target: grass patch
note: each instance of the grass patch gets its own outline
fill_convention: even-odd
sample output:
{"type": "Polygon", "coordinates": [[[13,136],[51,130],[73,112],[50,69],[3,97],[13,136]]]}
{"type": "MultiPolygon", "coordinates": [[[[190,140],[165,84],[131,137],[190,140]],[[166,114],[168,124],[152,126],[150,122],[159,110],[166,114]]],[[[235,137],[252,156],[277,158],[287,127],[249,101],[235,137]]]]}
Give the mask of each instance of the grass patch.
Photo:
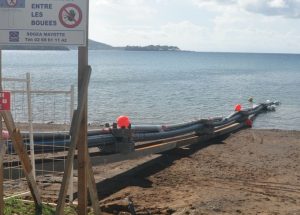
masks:
{"type": "MultiPolygon", "coordinates": [[[[13,215],[11,214],[18,215],[40,215],[38,214],[47,215],[54,215],[55,213],[55,207],[46,204],[42,205],[42,208],[38,208],[36,211],[35,204],[33,203],[26,203],[16,198],[12,198],[10,199],[5,201],[4,214],[5,215],[13,215]]],[[[68,215],[77,215],[76,210],[74,207],[69,206],[65,208],[65,214],[68,215]]]]}

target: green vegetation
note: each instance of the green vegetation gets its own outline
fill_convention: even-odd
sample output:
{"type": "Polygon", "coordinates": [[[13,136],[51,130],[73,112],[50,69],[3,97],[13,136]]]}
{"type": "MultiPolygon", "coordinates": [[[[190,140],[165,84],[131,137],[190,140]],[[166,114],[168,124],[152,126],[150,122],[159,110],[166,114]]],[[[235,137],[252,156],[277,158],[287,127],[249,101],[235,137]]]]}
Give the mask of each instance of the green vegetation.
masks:
{"type": "Polygon", "coordinates": [[[163,45],[165,46],[155,45],[151,45],[147,46],[126,46],[125,49],[127,51],[180,51],[180,49],[178,47],[174,46],[169,46],[163,45]]]}
{"type": "MultiPolygon", "coordinates": [[[[24,203],[24,202],[20,200],[15,198],[11,198],[11,199],[5,201],[4,214],[5,215],[39,215],[37,214],[46,215],[54,215],[55,213],[55,207],[51,206],[46,204],[37,210],[36,209],[34,203],[24,203]]],[[[69,206],[65,208],[65,214],[68,215],[77,215],[75,207],[73,207],[69,206]]]]}

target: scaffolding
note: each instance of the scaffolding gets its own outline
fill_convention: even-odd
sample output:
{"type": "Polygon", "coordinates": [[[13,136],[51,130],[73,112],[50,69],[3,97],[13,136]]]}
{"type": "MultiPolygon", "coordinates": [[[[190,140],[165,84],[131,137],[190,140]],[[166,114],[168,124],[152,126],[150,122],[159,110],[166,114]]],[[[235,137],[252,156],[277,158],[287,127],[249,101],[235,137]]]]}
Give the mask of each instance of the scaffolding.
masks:
{"type": "MultiPolygon", "coordinates": [[[[49,203],[53,201],[57,197],[60,183],[65,164],[65,156],[68,150],[66,144],[59,146],[55,145],[55,133],[61,132],[65,139],[69,138],[68,133],[70,127],[74,106],[74,85],[70,86],[69,90],[31,90],[31,78],[28,72],[25,78],[3,78],[3,89],[11,92],[11,111],[17,125],[22,131],[22,135],[25,149],[27,153],[31,158],[31,164],[33,168],[33,174],[41,192],[42,201],[49,203]],[[39,139],[34,137],[34,133],[39,133],[39,139]],[[48,189],[50,185],[57,189],[48,189]],[[36,148],[39,148],[38,153],[34,153],[36,148]]],[[[27,185],[21,162],[12,146],[11,142],[8,138],[4,140],[7,151],[3,158],[4,178],[4,189],[5,199],[20,196],[25,196],[29,194],[27,185]]],[[[72,200],[73,186],[70,185],[69,194],[69,200],[72,200]]],[[[70,184],[73,184],[73,177],[72,180],[70,184]]]]}

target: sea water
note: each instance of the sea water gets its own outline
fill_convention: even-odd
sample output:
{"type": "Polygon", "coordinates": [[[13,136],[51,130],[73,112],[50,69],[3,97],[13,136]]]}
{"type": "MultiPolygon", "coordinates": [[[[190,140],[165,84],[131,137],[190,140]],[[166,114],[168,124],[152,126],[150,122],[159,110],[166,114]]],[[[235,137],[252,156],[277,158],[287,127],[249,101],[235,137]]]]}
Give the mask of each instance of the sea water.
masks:
{"type": "MultiPolygon", "coordinates": [[[[248,98],[253,97],[255,103],[278,100],[282,103],[275,112],[266,113],[259,116],[254,123],[255,128],[269,128],[295,130],[300,130],[300,55],[292,54],[262,54],[240,53],[211,53],[189,52],[154,52],[132,51],[89,51],[89,62],[92,68],[92,72],[89,89],[88,107],[89,113],[89,122],[94,122],[102,124],[113,122],[120,115],[129,115],[133,124],[149,124],[180,123],[202,118],[207,118],[217,116],[226,116],[232,113],[236,104],[241,104],[245,107],[249,107],[248,98]]],[[[68,90],[71,84],[77,85],[77,51],[3,51],[3,77],[20,77],[29,72],[32,78],[32,89],[55,90],[68,90]]]]}

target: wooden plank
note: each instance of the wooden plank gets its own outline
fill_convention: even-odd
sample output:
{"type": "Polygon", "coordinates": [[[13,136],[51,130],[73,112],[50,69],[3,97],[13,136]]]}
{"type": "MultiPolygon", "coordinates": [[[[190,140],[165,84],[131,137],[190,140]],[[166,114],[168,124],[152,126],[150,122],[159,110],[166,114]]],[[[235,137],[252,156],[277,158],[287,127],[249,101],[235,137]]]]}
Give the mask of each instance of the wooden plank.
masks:
{"type": "Polygon", "coordinates": [[[4,198],[3,181],[3,157],[5,153],[6,149],[5,145],[3,143],[1,139],[0,146],[0,215],[4,215],[4,198]]]}
{"type": "MultiPolygon", "coordinates": [[[[70,177],[72,164],[74,160],[74,156],[76,147],[77,142],[78,144],[80,130],[81,128],[81,124],[82,118],[84,114],[84,103],[78,103],[78,106],[76,112],[74,113],[71,128],[72,133],[71,140],[67,157],[65,169],[59,195],[58,202],[55,215],[61,215],[64,213],[64,209],[65,201],[68,189],[68,186],[70,181],[70,177]]],[[[90,78],[91,72],[91,68],[87,67],[86,75],[82,83],[83,89],[78,96],[79,98],[83,100],[87,95],[87,90],[90,78]]]]}
{"type": "Polygon", "coordinates": [[[87,168],[88,174],[88,188],[90,196],[90,197],[94,211],[94,214],[96,215],[100,215],[101,213],[101,211],[99,205],[99,199],[96,184],[95,180],[92,166],[89,154],[87,154],[87,158],[88,170],[87,168]]]}
{"type": "Polygon", "coordinates": [[[92,164],[95,165],[106,164],[120,161],[125,160],[134,159],[152,154],[155,154],[170,150],[178,147],[178,146],[180,142],[180,147],[186,146],[195,143],[200,140],[198,136],[194,136],[193,138],[180,140],[175,141],[167,142],[153,146],[149,146],[145,148],[140,148],[131,153],[123,154],[102,155],[100,156],[91,157],[92,164]]]}
{"type": "MultiPolygon", "coordinates": [[[[87,113],[88,109],[87,104],[87,96],[78,99],[78,104],[82,105],[83,109],[83,114],[80,123],[79,138],[77,143],[78,155],[78,213],[81,215],[87,215],[88,200],[87,183],[87,153],[88,155],[87,146],[87,113]]],[[[88,62],[88,47],[79,47],[78,52],[78,60],[79,64],[78,73],[78,93],[84,90],[88,91],[88,88],[84,89],[82,83],[85,78],[86,74],[84,69],[88,62]]],[[[88,93],[85,94],[88,95],[88,93]]]]}
{"type": "MultiPolygon", "coordinates": [[[[79,135],[75,134],[71,136],[71,139],[68,153],[65,166],[64,173],[60,190],[58,199],[58,203],[57,205],[55,214],[58,215],[62,215],[64,214],[64,210],[65,202],[69,185],[70,181],[71,174],[73,166],[72,164],[74,160],[74,157],[78,136],[79,135]]],[[[74,125],[74,130],[80,130],[78,126],[75,125],[79,125],[78,121],[82,116],[82,112],[76,111],[74,111],[74,114],[72,122],[72,128],[74,125]]]]}
{"type": "MultiPolygon", "coordinates": [[[[87,175],[88,171],[87,172],[88,166],[87,162],[88,156],[88,148],[87,146],[88,142],[87,137],[88,131],[87,133],[88,113],[88,96],[84,97],[78,99],[78,104],[83,104],[83,116],[80,122],[79,139],[77,143],[78,155],[78,214],[83,215],[87,215],[88,213],[87,209],[88,203],[88,179],[87,175]]],[[[89,0],[86,0],[87,7],[86,14],[86,28],[87,28],[85,33],[86,45],[78,48],[78,94],[83,91],[89,91],[83,87],[82,83],[85,78],[86,74],[86,68],[88,65],[88,58],[89,54],[88,49],[89,40],[88,42],[89,34],[89,0]]]]}
{"type": "Polygon", "coordinates": [[[0,142],[0,167],[4,166],[3,165],[3,158],[5,154],[6,150],[6,147],[3,142],[0,142]]]}
{"type": "Polygon", "coordinates": [[[10,135],[13,145],[14,149],[18,155],[20,159],[25,176],[30,190],[33,198],[35,202],[36,206],[40,207],[41,205],[41,199],[36,182],[34,179],[34,174],[33,176],[32,168],[29,156],[25,150],[23,143],[23,139],[19,129],[16,128],[10,111],[2,111],[1,114],[3,118],[6,125],[6,127],[10,135]]]}
{"type": "Polygon", "coordinates": [[[242,126],[245,126],[241,123],[232,123],[234,124],[229,124],[229,125],[225,127],[219,128],[214,131],[215,135],[221,135],[232,132],[233,131],[238,129],[242,126]]]}
{"type": "Polygon", "coordinates": [[[20,159],[25,176],[27,180],[27,182],[33,198],[36,204],[37,205],[41,206],[41,199],[36,182],[34,176],[32,167],[29,156],[28,155],[23,145],[23,140],[19,129],[14,129],[12,134],[11,135],[11,139],[13,143],[14,148],[20,159]]]}
{"type": "Polygon", "coordinates": [[[177,139],[170,141],[169,140],[165,141],[160,140],[154,145],[149,145],[146,147],[142,147],[137,149],[133,152],[125,154],[121,154],[103,155],[99,156],[91,157],[91,161],[93,165],[97,165],[111,163],[120,161],[125,160],[134,159],[152,154],[162,153],[162,152],[170,150],[175,148],[184,147],[192,144],[199,143],[203,142],[222,135],[229,134],[243,127],[245,125],[242,123],[235,123],[231,124],[225,128],[217,129],[214,133],[210,135],[192,136],[188,136],[181,139],[177,139]]]}
{"type": "MultiPolygon", "coordinates": [[[[196,143],[197,144],[201,144],[201,142],[209,140],[220,135],[231,134],[229,133],[234,132],[244,126],[243,123],[237,123],[230,125],[225,130],[224,128],[216,130],[213,135],[205,135],[197,136],[189,134],[190,135],[184,135],[174,138],[170,138],[153,142],[137,143],[135,152],[127,154],[100,155],[95,156],[91,156],[90,152],[90,158],[93,165],[98,165],[116,162],[124,160],[133,159],[152,154],[159,153],[163,152],[165,150],[169,150],[178,147],[183,147],[192,144],[196,143]],[[156,145],[152,145],[154,142],[156,145]]],[[[48,165],[46,163],[40,164],[42,163],[37,162],[37,168],[41,168],[42,164],[44,168],[52,169],[52,164],[48,165]]],[[[57,163],[55,171],[64,171],[63,166],[63,161],[57,163]]],[[[62,160],[67,159],[62,156],[56,158],[62,160]]],[[[77,159],[74,155],[75,163],[77,159]]],[[[76,169],[77,167],[75,164],[74,168],[76,169]]]]}

